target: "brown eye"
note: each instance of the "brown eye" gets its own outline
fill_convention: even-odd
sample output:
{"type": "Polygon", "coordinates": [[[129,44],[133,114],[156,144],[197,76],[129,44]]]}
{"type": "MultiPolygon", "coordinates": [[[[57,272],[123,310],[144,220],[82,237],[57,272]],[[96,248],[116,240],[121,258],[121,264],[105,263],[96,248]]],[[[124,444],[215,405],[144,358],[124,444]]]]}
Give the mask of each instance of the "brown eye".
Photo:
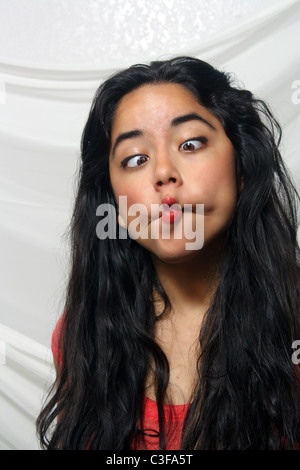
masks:
{"type": "Polygon", "coordinates": [[[199,150],[203,145],[203,144],[207,142],[207,139],[205,138],[196,138],[198,139],[193,139],[186,141],[182,144],[180,145],[179,149],[187,152],[191,152],[197,150],[199,150]]]}
{"type": "Polygon", "coordinates": [[[125,159],[122,163],[122,166],[125,167],[135,167],[143,165],[149,158],[147,155],[134,155],[136,156],[129,157],[125,159]]]}

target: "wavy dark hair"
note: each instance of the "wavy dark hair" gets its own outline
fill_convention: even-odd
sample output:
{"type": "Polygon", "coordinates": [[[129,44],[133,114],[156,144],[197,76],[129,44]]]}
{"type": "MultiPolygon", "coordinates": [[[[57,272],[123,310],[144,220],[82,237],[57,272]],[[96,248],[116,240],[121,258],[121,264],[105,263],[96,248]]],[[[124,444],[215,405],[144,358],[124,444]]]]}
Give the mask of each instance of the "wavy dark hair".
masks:
{"type": "Polygon", "coordinates": [[[117,106],[124,95],[146,84],[175,83],[186,87],[198,101],[219,119],[235,150],[237,181],[243,180],[243,188],[239,195],[234,216],[227,230],[226,250],[220,261],[220,281],[199,333],[200,353],[198,364],[199,379],[184,423],[180,449],[294,449],[299,441],[300,416],[299,369],[291,360],[293,340],[300,339],[299,322],[300,301],[299,290],[299,248],[297,242],[297,211],[298,195],[279,152],[281,128],[265,103],[234,83],[233,77],[196,58],[179,57],[164,61],[156,61],[148,65],[136,65],[115,74],[103,83],[96,92],[82,138],[80,177],[71,227],[72,263],[65,304],[62,349],[62,365],[55,384],[37,420],[37,428],[42,448],[51,449],[135,449],[135,443],[143,433],[142,422],[146,375],[150,364],[154,364],[156,399],[159,415],[159,445],[162,450],[166,445],[163,405],[169,378],[168,360],[155,340],[155,325],[158,320],[153,304],[153,288],[161,294],[167,311],[169,301],[160,284],[149,253],[129,237],[100,240],[96,234],[96,208],[103,203],[116,204],[110,181],[108,161],[112,123],[117,106]]]}

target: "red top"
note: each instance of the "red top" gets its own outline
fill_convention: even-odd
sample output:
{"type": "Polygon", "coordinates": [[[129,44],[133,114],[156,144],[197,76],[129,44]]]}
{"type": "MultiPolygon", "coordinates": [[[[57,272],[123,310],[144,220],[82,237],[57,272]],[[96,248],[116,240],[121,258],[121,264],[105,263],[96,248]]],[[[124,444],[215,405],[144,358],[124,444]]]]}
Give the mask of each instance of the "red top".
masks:
{"type": "MultiPolygon", "coordinates": [[[[168,440],[167,450],[180,450],[180,442],[183,425],[188,405],[164,405],[164,410],[166,426],[168,434],[167,442],[168,440]]],[[[146,450],[159,450],[159,441],[158,432],[159,428],[158,413],[156,402],[145,396],[144,407],[143,427],[145,435],[144,441],[145,441],[146,450]]],[[[62,316],[58,322],[53,332],[51,346],[54,359],[58,366],[62,366],[62,356],[59,350],[59,341],[61,333],[62,323],[62,316]]],[[[144,445],[137,448],[144,448],[144,445]]]]}
{"type": "MultiPolygon", "coordinates": [[[[164,405],[164,412],[167,431],[167,446],[166,450],[179,450],[182,430],[187,409],[189,405],[164,405]]],[[[157,405],[156,402],[145,396],[145,409],[143,426],[145,435],[145,446],[146,450],[159,450],[159,439],[158,435],[159,425],[157,405]]]]}

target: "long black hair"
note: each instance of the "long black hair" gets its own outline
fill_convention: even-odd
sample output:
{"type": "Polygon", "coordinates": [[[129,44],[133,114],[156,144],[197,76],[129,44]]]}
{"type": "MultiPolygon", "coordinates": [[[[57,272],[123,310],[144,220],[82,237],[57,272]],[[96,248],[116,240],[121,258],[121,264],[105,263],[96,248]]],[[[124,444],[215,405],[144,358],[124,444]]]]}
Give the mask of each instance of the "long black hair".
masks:
{"type": "Polygon", "coordinates": [[[287,172],[279,151],[281,128],[265,103],[233,83],[231,76],[196,58],[181,57],[146,65],[136,65],[117,73],[101,84],[95,95],[82,138],[80,176],[71,227],[72,264],[66,297],[61,349],[62,363],[55,386],[37,421],[37,427],[42,447],[50,449],[132,449],[143,434],[143,408],[146,376],[151,362],[154,369],[160,429],[159,447],[164,448],[166,440],[163,404],[169,378],[168,360],[155,340],[155,325],[158,320],[153,305],[153,289],[160,293],[168,310],[169,301],[160,284],[148,252],[129,237],[99,239],[96,234],[96,208],[103,203],[116,204],[110,181],[108,161],[112,123],[116,109],[123,96],[143,85],[151,83],[175,83],[186,87],[196,99],[219,119],[235,150],[237,180],[243,183],[238,199],[234,216],[227,230],[226,250],[220,261],[220,281],[199,333],[200,355],[198,362],[199,379],[184,423],[180,449],[294,449],[299,441],[300,419],[299,366],[291,361],[293,340],[300,339],[299,322],[300,301],[299,290],[299,248],[297,242],[297,192],[287,172]]]}

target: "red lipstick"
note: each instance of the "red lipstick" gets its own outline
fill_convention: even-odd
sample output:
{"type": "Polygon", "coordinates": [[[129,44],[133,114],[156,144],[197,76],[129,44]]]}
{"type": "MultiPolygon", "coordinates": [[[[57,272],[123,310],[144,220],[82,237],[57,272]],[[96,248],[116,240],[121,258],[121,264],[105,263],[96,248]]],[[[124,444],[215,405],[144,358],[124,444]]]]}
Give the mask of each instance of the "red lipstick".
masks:
{"type": "Polygon", "coordinates": [[[177,200],[173,197],[164,197],[162,201],[163,204],[169,206],[169,210],[167,207],[162,216],[162,221],[169,224],[172,224],[178,220],[181,216],[182,211],[180,206],[177,200]]]}
{"type": "Polygon", "coordinates": [[[165,197],[164,199],[163,197],[162,203],[168,205],[168,206],[172,206],[174,204],[178,204],[178,201],[173,197],[165,197]]]}

